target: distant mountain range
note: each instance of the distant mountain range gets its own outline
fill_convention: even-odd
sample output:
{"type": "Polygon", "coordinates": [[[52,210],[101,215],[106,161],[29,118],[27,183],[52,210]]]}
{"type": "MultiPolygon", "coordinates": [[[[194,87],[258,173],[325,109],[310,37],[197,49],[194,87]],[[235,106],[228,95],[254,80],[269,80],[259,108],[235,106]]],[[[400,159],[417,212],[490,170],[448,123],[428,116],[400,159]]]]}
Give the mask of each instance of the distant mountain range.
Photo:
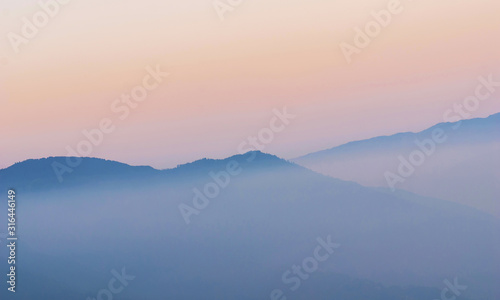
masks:
{"type": "MultiPolygon", "coordinates": [[[[25,275],[19,297],[26,299],[52,299],[63,295],[67,298],[95,295],[110,279],[110,270],[126,267],[136,278],[121,295],[121,299],[269,299],[273,290],[280,289],[291,299],[345,299],[439,299],[445,282],[458,276],[460,283],[469,286],[460,299],[498,299],[500,295],[497,279],[500,275],[500,220],[478,210],[452,202],[429,198],[401,191],[391,192],[325,176],[274,156],[259,151],[220,160],[205,159],[169,170],[158,170],[148,167],[136,167],[107,160],[84,158],[60,183],[53,169],[54,162],[65,165],[67,158],[61,157],[25,161],[0,171],[0,189],[14,188],[18,191],[19,233],[23,247],[19,249],[20,267],[25,275]],[[290,291],[291,283],[282,281],[283,273],[313,254],[319,237],[331,239],[342,246],[304,280],[297,291],[290,291]]],[[[4,268],[7,252],[4,248],[0,253],[0,266],[4,268]]],[[[6,224],[6,214],[0,214],[0,223],[6,224]]],[[[5,200],[0,205],[0,210],[7,211],[5,200]]]]}
{"type": "Polygon", "coordinates": [[[500,213],[500,113],[486,118],[469,119],[455,123],[441,123],[421,132],[415,133],[409,132],[348,143],[337,147],[309,154],[292,160],[293,162],[322,174],[345,180],[355,181],[366,186],[383,187],[391,187],[391,181],[387,177],[394,179],[392,186],[398,189],[402,189],[423,195],[456,202],[480,209],[499,217],[500,213]],[[414,151],[423,153],[424,160],[420,165],[420,155],[414,151]],[[406,176],[401,175],[397,168],[402,168],[406,176]],[[440,134],[438,141],[434,141],[436,134],[440,134]]]}
{"type": "Polygon", "coordinates": [[[153,182],[162,184],[175,183],[183,179],[195,180],[200,177],[205,177],[212,170],[231,161],[235,161],[242,165],[250,164],[252,168],[259,167],[271,167],[276,164],[280,164],[284,162],[276,157],[259,151],[255,151],[222,160],[204,159],[182,165],[172,169],[159,170],[148,166],[134,166],[114,161],[96,158],[60,157],[53,157],[38,159],[30,159],[0,170],[0,185],[4,190],[13,187],[24,192],[40,192],[53,189],[57,190],[90,185],[95,188],[102,184],[107,187],[114,183],[132,182],[136,184],[149,183],[153,182]],[[72,170],[61,175],[62,181],[60,181],[54,168],[61,166],[72,170]],[[72,167],[70,162],[80,161],[76,167],[72,167]]]}

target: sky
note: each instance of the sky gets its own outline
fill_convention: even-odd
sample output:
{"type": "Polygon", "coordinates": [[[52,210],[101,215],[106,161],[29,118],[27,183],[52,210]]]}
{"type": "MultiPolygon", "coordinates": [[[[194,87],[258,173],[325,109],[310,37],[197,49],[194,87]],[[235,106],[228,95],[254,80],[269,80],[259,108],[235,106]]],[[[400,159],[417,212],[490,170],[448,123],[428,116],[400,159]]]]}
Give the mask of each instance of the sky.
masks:
{"type": "MultiPolygon", "coordinates": [[[[238,153],[238,145],[267,127],[274,116],[273,110],[286,110],[296,117],[261,150],[287,159],[356,140],[406,131],[419,131],[443,121],[443,113],[475,92],[479,77],[491,75],[500,82],[500,2],[495,0],[460,1],[436,0],[357,0],[304,0],[272,1],[266,0],[218,1],[204,0],[177,1],[165,0],[85,0],[71,0],[64,4],[43,0],[51,10],[51,16],[43,20],[44,11],[35,0],[0,0],[0,169],[26,159],[68,155],[68,146],[74,149],[86,138],[82,131],[98,128],[103,119],[112,120],[114,131],[103,135],[102,142],[92,146],[89,156],[105,158],[135,165],[150,165],[157,168],[168,168],[205,157],[222,158],[238,153]],[[143,83],[148,66],[170,73],[122,120],[112,107],[115,100],[143,83]],[[369,38],[369,42],[347,59],[340,46],[343,42],[355,47],[356,28],[363,30],[376,19],[371,12],[392,11],[398,13],[389,13],[390,20],[369,38]],[[23,36],[24,19],[35,24],[36,34],[23,36]]],[[[484,117],[500,111],[500,90],[484,101],[469,117],[484,117]]]]}

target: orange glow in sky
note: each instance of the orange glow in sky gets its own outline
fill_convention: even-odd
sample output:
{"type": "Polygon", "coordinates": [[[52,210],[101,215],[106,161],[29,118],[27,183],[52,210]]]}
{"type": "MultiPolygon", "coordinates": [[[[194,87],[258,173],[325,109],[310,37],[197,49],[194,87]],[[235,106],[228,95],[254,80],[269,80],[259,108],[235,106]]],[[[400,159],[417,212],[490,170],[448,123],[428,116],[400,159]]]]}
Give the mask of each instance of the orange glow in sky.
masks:
{"type": "MultiPolygon", "coordinates": [[[[354,44],[355,27],[364,28],[374,17],[370,14],[386,8],[391,0],[282,1],[256,0],[244,1],[220,19],[211,0],[172,1],[168,0],[119,1],[73,0],[62,6],[28,43],[19,44],[17,54],[9,38],[9,33],[21,34],[24,18],[31,20],[41,9],[36,1],[19,1],[0,5],[0,123],[0,169],[29,158],[67,155],[66,147],[83,139],[82,130],[96,128],[104,117],[115,120],[116,130],[95,148],[91,156],[164,168],[206,157],[221,158],[236,154],[238,144],[267,125],[275,110],[285,107],[297,117],[264,151],[289,158],[335,146],[349,141],[406,131],[418,131],[443,121],[443,112],[474,92],[479,77],[491,74],[500,81],[500,2],[495,0],[460,1],[442,0],[399,1],[403,12],[392,16],[389,24],[348,63],[339,45],[343,42],[354,44]],[[158,66],[170,74],[159,87],[149,92],[147,99],[136,106],[124,121],[110,109],[113,101],[142,82],[147,66],[158,66]]],[[[489,100],[484,102],[472,117],[484,117],[500,111],[500,91],[489,100]]]]}

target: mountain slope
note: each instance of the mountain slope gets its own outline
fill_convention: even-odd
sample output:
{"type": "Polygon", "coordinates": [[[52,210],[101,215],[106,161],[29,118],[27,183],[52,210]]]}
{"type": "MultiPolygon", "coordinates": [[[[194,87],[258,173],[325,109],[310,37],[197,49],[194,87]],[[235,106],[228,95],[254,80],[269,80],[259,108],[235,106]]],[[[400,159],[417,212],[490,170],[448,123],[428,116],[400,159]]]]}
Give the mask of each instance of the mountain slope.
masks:
{"type": "MultiPolygon", "coordinates": [[[[353,300],[379,289],[381,299],[418,299],[427,293],[424,287],[416,290],[401,288],[407,286],[429,286],[432,297],[439,298],[443,280],[457,278],[469,287],[462,297],[473,299],[497,299],[500,294],[496,279],[500,274],[500,225],[498,220],[476,210],[439,200],[429,202],[418,198],[402,197],[318,174],[270,155],[257,152],[221,160],[203,160],[171,170],[155,171],[139,167],[119,166],[112,162],[98,161],[103,169],[119,168],[116,172],[85,172],[74,169],[71,185],[63,181],[64,189],[39,186],[38,193],[18,191],[18,208],[22,217],[19,227],[23,243],[18,256],[32,262],[23,265],[22,270],[35,276],[24,280],[24,286],[41,286],[35,280],[47,270],[57,275],[57,283],[78,294],[95,295],[110,279],[110,270],[126,267],[136,278],[119,297],[123,299],[269,299],[270,292],[278,288],[291,298],[304,299],[338,299],[353,300]],[[329,239],[341,245],[327,260],[318,264],[318,270],[302,281],[298,291],[291,291],[291,284],[282,280],[283,274],[313,254],[318,238],[329,239]],[[189,216],[189,225],[179,209],[182,203],[198,211],[189,216]],[[366,285],[356,279],[350,287],[335,272],[367,281],[366,285]],[[217,183],[219,192],[205,195],[206,203],[194,191],[211,192],[217,183]],[[235,169],[239,169],[225,181],[223,173],[235,169]],[[129,171],[129,176],[121,177],[122,167],[129,171]],[[137,181],[134,174],[136,167],[141,179],[137,181]],[[219,185],[210,173],[221,180],[219,185]],[[386,291],[384,286],[397,286],[386,291]]],[[[2,170],[2,185],[11,178],[22,181],[22,177],[12,177],[12,169],[2,170]]],[[[52,170],[48,167],[46,177],[39,171],[40,178],[47,177],[52,170]]],[[[0,222],[6,222],[6,214],[0,214],[0,222]]],[[[5,249],[0,252],[2,263],[6,254],[5,249]]],[[[48,282],[47,291],[57,287],[48,282]]],[[[7,210],[4,201],[0,209],[7,210]]],[[[23,169],[23,162],[16,167],[23,169]]]]}
{"type": "Polygon", "coordinates": [[[498,200],[500,189],[500,113],[487,118],[467,120],[455,123],[442,123],[418,133],[401,133],[391,136],[378,137],[366,140],[354,142],[294,159],[293,162],[320,173],[341,179],[354,181],[367,186],[391,187],[401,189],[427,196],[456,202],[477,208],[500,217],[500,204],[498,200]]]}

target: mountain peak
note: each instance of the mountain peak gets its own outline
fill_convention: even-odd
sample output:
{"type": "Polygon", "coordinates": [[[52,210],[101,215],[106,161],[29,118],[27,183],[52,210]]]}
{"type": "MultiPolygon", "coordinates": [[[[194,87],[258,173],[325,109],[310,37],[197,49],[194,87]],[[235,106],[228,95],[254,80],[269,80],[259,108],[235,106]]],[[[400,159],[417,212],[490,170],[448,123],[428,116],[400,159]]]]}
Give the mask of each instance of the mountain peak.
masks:
{"type": "Polygon", "coordinates": [[[179,165],[173,169],[168,169],[164,171],[176,171],[180,170],[185,171],[197,170],[200,171],[219,168],[231,162],[236,162],[240,166],[250,167],[265,166],[272,166],[290,164],[290,163],[274,155],[266,153],[257,150],[255,151],[250,151],[246,153],[234,155],[226,158],[220,159],[216,159],[204,158],[190,163],[179,165]]]}

